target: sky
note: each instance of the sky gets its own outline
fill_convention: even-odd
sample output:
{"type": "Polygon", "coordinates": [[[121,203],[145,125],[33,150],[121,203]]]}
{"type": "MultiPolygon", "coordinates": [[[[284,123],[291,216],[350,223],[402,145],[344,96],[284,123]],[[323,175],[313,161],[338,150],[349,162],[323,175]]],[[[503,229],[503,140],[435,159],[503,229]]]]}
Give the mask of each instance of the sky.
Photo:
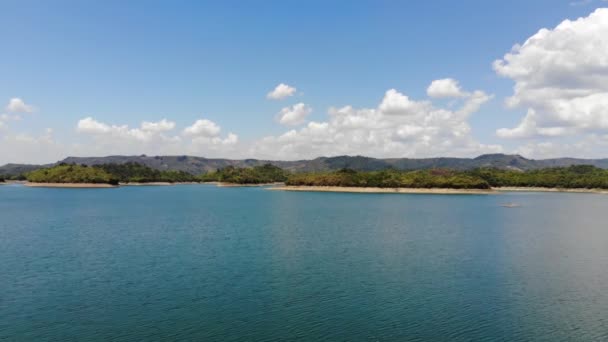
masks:
{"type": "Polygon", "coordinates": [[[139,155],[191,155],[207,157],[281,159],[291,160],[340,155],[362,155],[374,157],[472,157],[487,153],[516,153],[531,158],[573,157],[596,158],[608,156],[608,0],[533,0],[493,1],[482,0],[372,1],[84,1],[0,0],[0,163],[48,163],[70,156],[139,155]]]}

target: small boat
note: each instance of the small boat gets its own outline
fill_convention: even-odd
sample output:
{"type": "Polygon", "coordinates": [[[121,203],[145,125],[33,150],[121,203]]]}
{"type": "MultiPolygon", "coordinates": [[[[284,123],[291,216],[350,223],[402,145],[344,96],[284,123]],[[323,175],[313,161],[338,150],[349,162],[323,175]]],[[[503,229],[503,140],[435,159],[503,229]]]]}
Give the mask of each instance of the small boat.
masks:
{"type": "Polygon", "coordinates": [[[503,207],[510,208],[522,207],[521,206],[521,205],[517,203],[504,203],[500,205],[503,207]]]}

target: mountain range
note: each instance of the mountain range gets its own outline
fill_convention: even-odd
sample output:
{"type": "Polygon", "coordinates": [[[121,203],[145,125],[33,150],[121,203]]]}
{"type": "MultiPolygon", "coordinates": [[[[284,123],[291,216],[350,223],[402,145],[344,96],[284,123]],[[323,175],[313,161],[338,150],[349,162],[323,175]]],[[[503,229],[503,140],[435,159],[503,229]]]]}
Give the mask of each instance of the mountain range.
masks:
{"type": "Polygon", "coordinates": [[[446,157],[413,159],[415,158],[394,158],[380,159],[361,156],[349,156],[321,157],[310,160],[284,161],[276,161],[253,159],[234,160],[230,159],[214,159],[192,156],[117,156],[95,157],[69,157],[55,163],[43,165],[9,164],[0,167],[0,175],[16,175],[61,163],[71,163],[89,165],[132,162],[139,163],[158,170],[178,170],[188,172],[195,175],[215,170],[229,166],[242,167],[251,167],[269,163],[293,172],[309,172],[328,171],[348,168],[360,171],[371,171],[392,168],[402,170],[414,170],[436,168],[447,168],[459,170],[464,170],[485,167],[519,170],[523,171],[551,167],[561,167],[573,165],[591,165],[601,168],[608,169],[608,159],[589,159],[567,158],[543,159],[538,160],[525,158],[519,155],[495,154],[487,154],[474,158],[452,158],[446,157]]]}

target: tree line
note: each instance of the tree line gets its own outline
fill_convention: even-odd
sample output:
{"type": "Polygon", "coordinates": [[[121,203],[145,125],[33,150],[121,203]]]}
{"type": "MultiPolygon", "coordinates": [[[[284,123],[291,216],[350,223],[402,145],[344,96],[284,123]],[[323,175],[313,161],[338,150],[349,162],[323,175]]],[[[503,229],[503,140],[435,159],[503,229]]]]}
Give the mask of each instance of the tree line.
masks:
{"type": "Polygon", "coordinates": [[[549,168],[528,171],[508,170],[489,168],[482,168],[466,171],[458,171],[447,169],[438,169],[411,171],[388,170],[368,172],[361,172],[345,169],[333,172],[319,173],[303,173],[291,175],[286,182],[287,185],[302,186],[334,186],[357,187],[401,188],[442,188],[465,189],[487,189],[495,187],[537,187],[570,189],[577,188],[592,188],[608,189],[608,170],[601,169],[590,165],[575,165],[577,166],[549,168]]]}
{"type": "Polygon", "coordinates": [[[156,170],[141,164],[131,162],[123,164],[107,164],[92,166],[69,164],[61,164],[27,173],[24,177],[31,182],[54,183],[105,183],[109,184],[163,182],[175,183],[184,182],[220,182],[240,184],[261,184],[283,182],[287,185],[300,186],[332,186],[355,187],[405,188],[489,189],[495,187],[536,187],[559,188],[595,188],[608,189],[608,171],[589,165],[579,165],[567,167],[559,167],[525,171],[482,168],[465,171],[459,171],[448,169],[436,169],[409,171],[390,169],[379,171],[357,171],[349,169],[327,172],[303,173],[292,173],[270,164],[248,168],[230,166],[199,175],[193,175],[184,171],[156,170]]]}

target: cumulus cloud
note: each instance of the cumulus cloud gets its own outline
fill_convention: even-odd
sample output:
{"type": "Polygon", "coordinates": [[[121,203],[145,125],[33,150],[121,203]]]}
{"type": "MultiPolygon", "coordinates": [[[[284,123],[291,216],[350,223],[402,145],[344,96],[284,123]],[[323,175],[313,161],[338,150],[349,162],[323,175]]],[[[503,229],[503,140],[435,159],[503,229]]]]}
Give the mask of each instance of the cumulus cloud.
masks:
{"type": "Polygon", "coordinates": [[[87,117],[78,121],[76,128],[78,132],[95,140],[94,147],[89,147],[85,155],[98,154],[104,155],[109,154],[182,154],[187,153],[191,154],[221,156],[232,153],[239,141],[238,136],[233,133],[228,133],[225,137],[221,137],[221,127],[209,119],[200,119],[183,129],[180,134],[171,134],[177,125],[173,122],[165,119],[155,122],[145,121],[138,127],[131,128],[127,125],[117,125],[101,122],[91,117],[87,117]]]}
{"type": "Polygon", "coordinates": [[[130,154],[153,153],[175,153],[180,151],[181,137],[174,135],[168,135],[167,132],[173,129],[176,124],[165,119],[157,122],[143,122],[139,127],[131,128],[127,125],[117,125],[101,122],[91,117],[87,117],[78,121],[76,127],[76,131],[82,135],[94,139],[94,143],[85,145],[81,151],[83,155],[130,154]]]}
{"type": "Polygon", "coordinates": [[[281,124],[286,125],[292,126],[299,125],[305,122],[308,115],[312,112],[311,108],[303,103],[299,103],[290,107],[286,107],[281,110],[278,114],[278,120],[281,124]]]}
{"type": "Polygon", "coordinates": [[[212,121],[205,119],[198,119],[190,126],[185,128],[182,135],[192,137],[192,146],[195,151],[199,151],[200,147],[206,147],[216,151],[218,146],[223,147],[232,146],[238,143],[238,137],[235,133],[230,133],[224,138],[220,138],[221,127],[212,121]]]}
{"type": "Polygon", "coordinates": [[[501,59],[494,62],[494,68],[498,75],[511,79],[515,82],[514,94],[505,101],[509,108],[527,108],[527,114],[516,127],[497,129],[497,136],[505,138],[530,138],[549,137],[608,132],[608,8],[600,8],[587,17],[573,21],[565,20],[553,29],[542,29],[530,38],[522,45],[517,45],[501,59]]]}
{"type": "Polygon", "coordinates": [[[31,113],[34,111],[34,107],[25,103],[22,99],[18,98],[11,98],[9,101],[8,105],[6,107],[6,111],[10,112],[11,113],[31,113]]]}
{"type": "Polygon", "coordinates": [[[173,130],[175,127],[175,123],[167,120],[165,119],[160,120],[162,121],[156,122],[152,122],[144,121],[141,126],[141,129],[145,131],[154,132],[164,132],[173,130]]]}
{"type": "Polygon", "coordinates": [[[22,119],[20,115],[16,114],[0,114],[0,131],[4,130],[8,128],[8,122],[11,121],[19,121],[22,119]]]}
{"type": "Polygon", "coordinates": [[[78,132],[98,136],[107,136],[113,139],[117,138],[144,141],[148,141],[156,138],[160,138],[167,141],[167,137],[161,133],[172,130],[175,126],[175,123],[164,119],[158,122],[143,122],[139,128],[131,128],[127,125],[111,125],[98,121],[91,117],[86,117],[86,118],[79,120],[76,128],[78,132]]]}
{"type": "Polygon", "coordinates": [[[7,163],[48,163],[56,161],[65,157],[67,153],[71,152],[70,146],[66,146],[59,143],[55,140],[52,129],[48,128],[40,135],[36,135],[21,133],[15,133],[10,131],[6,131],[0,134],[0,145],[7,146],[11,148],[0,148],[0,165],[7,163]]]}
{"type": "Polygon", "coordinates": [[[434,98],[450,98],[465,97],[469,95],[461,90],[459,83],[455,80],[451,78],[442,79],[433,81],[427,89],[427,96],[434,98]]]}
{"type": "Polygon", "coordinates": [[[205,119],[200,119],[195,121],[192,125],[184,129],[184,135],[193,136],[215,137],[220,133],[221,129],[217,124],[209,120],[205,119]]]}
{"type": "Polygon", "coordinates": [[[297,90],[296,89],[296,88],[283,83],[280,83],[280,84],[276,86],[274,90],[270,91],[267,95],[268,100],[269,99],[276,100],[280,100],[294,95],[297,90]]]}
{"type": "Polygon", "coordinates": [[[355,108],[351,106],[330,109],[328,121],[322,122],[312,121],[300,129],[292,129],[278,136],[270,136],[257,141],[252,148],[251,154],[262,157],[291,159],[304,158],[312,158],[324,155],[360,154],[381,157],[392,157],[452,155],[475,155],[486,152],[498,152],[502,150],[500,146],[481,144],[472,138],[470,126],[467,121],[470,115],[479,110],[481,105],[492,98],[482,91],[476,91],[463,98],[460,109],[452,110],[437,107],[429,100],[416,101],[394,89],[389,89],[378,106],[374,108],[355,108]]]}

